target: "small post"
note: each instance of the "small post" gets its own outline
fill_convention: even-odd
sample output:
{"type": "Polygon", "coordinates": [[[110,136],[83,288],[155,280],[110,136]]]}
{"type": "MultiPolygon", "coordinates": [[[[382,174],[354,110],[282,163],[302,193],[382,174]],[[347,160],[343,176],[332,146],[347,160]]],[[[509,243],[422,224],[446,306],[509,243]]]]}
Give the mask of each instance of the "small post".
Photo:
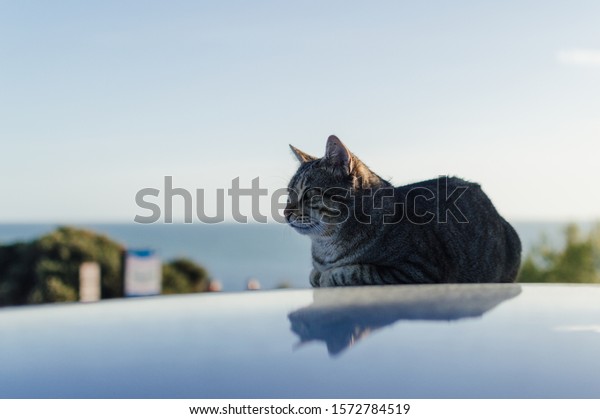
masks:
{"type": "Polygon", "coordinates": [[[101,274],[100,265],[96,262],[85,262],[80,265],[79,274],[79,296],[80,302],[96,302],[100,300],[101,296],[101,274]]]}

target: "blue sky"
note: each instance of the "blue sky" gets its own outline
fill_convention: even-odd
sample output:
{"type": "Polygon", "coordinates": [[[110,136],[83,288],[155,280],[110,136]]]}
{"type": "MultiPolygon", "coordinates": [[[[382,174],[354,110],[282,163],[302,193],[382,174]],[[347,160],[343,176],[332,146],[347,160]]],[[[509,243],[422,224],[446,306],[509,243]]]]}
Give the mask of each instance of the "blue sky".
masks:
{"type": "MultiPolygon", "coordinates": [[[[147,215],[134,204],[135,193],[143,187],[163,188],[164,176],[173,176],[174,185],[192,190],[202,188],[212,197],[216,188],[228,188],[236,176],[246,188],[259,175],[262,186],[272,189],[284,187],[297,165],[286,144],[291,143],[310,154],[322,155],[327,135],[336,134],[375,171],[398,185],[451,173],[481,183],[502,214],[513,220],[600,219],[598,157],[600,130],[600,3],[596,1],[551,2],[537,1],[478,2],[332,1],[281,2],[206,1],[140,2],[111,0],[100,2],[5,1],[0,3],[0,160],[1,222],[132,221],[136,214],[147,215]]],[[[269,201],[264,199],[260,206],[268,214],[269,201]]]]}

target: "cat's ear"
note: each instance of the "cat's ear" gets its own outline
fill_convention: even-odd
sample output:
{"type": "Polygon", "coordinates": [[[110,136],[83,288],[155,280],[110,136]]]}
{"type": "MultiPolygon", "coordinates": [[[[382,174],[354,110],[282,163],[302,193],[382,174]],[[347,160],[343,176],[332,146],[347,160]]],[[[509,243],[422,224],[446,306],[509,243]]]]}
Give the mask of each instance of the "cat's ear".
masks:
{"type": "Polygon", "coordinates": [[[327,141],[325,159],[335,166],[342,167],[349,175],[352,171],[353,165],[353,158],[351,153],[348,149],[335,135],[330,135],[327,141]]]}
{"type": "Polygon", "coordinates": [[[294,154],[301,163],[305,163],[311,161],[317,160],[317,158],[307,154],[298,149],[290,144],[289,146],[294,154]]]}

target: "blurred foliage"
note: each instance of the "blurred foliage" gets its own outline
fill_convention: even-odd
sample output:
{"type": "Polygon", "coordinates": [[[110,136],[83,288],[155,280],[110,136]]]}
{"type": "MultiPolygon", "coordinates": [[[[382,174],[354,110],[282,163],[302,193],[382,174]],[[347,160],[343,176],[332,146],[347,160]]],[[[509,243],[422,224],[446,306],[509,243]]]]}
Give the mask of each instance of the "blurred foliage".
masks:
{"type": "Polygon", "coordinates": [[[0,305],[15,305],[35,303],[70,301],[78,301],[79,277],[79,268],[82,262],[95,261],[100,265],[102,280],[101,291],[103,298],[122,297],[122,259],[124,248],[107,237],[90,231],[67,227],[60,228],[31,242],[0,246],[0,305]]]}
{"type": "Polygon", "coordinates": [[[163,294],[189,293],[200,292],[204,292],[208,291],[210,281],[208,273],[205,269],[189,259],[184,258],[180,258],[163,265],[162,273],[163,277],[163,294]]]}
{"type": "Polygon", "coordinates": [[[565,243],[563,249],[556,249],[551,247],[544,238],[539,245],[535,246],[522,263],[518,281],[522,282],[547,283],[600,283],[600,224],[596,225],[588,234],[583,234],[577,225],[571,223],[565,230],[565,243]]]}
{"type": "Polygon", "coordinates": [[[37,280],[36,285],[30,297],[32,303],[63,301],[73,301],[78,299],[79,277],[79,267],[84,262],[95,261],[100,265],[101,277],[101,294],[103,298],[113,298],[123,296],[122,285],[122,263],[124,247],[105,236],[90,231],[66,227],[61,227],[53,232],[40,238],[34,242],[39,255],[35,270],[37,280]],[[61,283],[75,292],[71,292],[55,283],[61,283]]]}
{"type": "MultiPolygon", "coordinates": [[[[18,243],[0,246],[0,306],[52,302],[75,301],[79,299],[79,269],[82,262],[94,261],[100,265],[101,277],[101,294],[103,299],[123,297],[123,273],[124,247],[106,236],[91,231],[68,227],[62,227],[33,241],[25,243],[18,243]]],[[[205,291],[208,287],[208,274],[204,268],[187,259],[179,259],[163,265],[163,288],[165,293],[184,293],[205,291]]]]}

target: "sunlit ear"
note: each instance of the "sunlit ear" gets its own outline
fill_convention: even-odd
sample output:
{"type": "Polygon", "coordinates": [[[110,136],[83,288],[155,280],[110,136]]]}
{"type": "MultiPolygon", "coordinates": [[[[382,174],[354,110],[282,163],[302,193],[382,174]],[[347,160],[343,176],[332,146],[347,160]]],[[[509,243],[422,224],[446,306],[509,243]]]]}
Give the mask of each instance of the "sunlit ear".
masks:
{"type": "Polygon", "coordinates": [[[307,154],[298,149],[290,144],[290,147],[292,151],[297,158],[301,163],[305,163],[307,162],[316,160],[317,158],[307,154]]]}
{"type": "Polygon", "coordinates": [[[334,135],[330,135],[327,141],[325,158],[333,165],[343,167],[348,173],[352,172],[352,155],[345,145],[334,135]]]}

